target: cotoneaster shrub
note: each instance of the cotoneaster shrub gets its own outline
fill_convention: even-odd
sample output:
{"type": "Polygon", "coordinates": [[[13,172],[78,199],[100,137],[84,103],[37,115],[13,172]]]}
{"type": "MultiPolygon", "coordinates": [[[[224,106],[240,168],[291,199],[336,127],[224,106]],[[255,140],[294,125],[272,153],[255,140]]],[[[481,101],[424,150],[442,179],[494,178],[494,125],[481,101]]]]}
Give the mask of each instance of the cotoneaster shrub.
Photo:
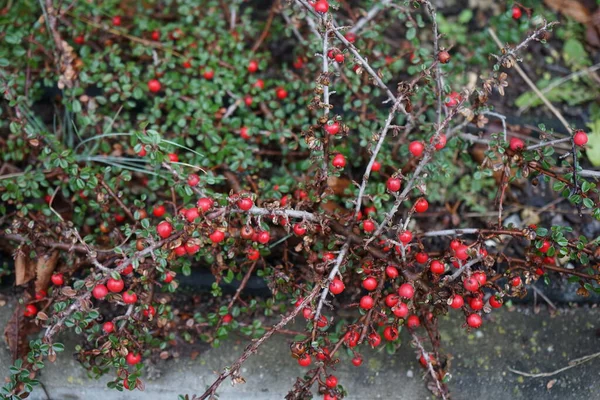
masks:
{"type": "Polygon", "coordinates": [[[112,374],[110,386],[118,390],[143,389],[143,359],[169,356],[168,349],[175,338],[205,341],[216,347],[233,331],[257,340],[197,399],[211,398],[227,377],[241,383],[240,366],[265,340],[295,319],[306,319],[305,336],[295,338],[282,362],[297,362],[308,369],[287,394],[288,399],[309,399],[315,386],[323,399],[340,399],[348,395],[331,371],[338,359],[361,367],[364,346],[384,347],[392,353],[408,335],[437,395],[447,397],[446,353],[437,331],[437,317],[449,313],[467,329],[476,329],[509,298],[523,295],[529,283],[568,275],[582,294],[598,290],[597,239],[585,237],[578,227],[542,225],[504,226],[502,213],[507,187],[514,181],[548,182],[576,210],[600,217],[593,171],[583,170],[577,161],[588,140],[582,127],[566,125],[560,133],[543,130],[537,144],[510,135],[505,128],[479,137],[466,132],[468,127],[484,128],[497,114],[492,106],[512,80],[521,57],[550,38],[553,24],[545,21],[545,10],[509,6],[489,21],[504,45],[500,50],[486,31],[464,38],[451,32],[463,32],[472,15],[461,14],[454,26],[426,0],[396,3],[365,1],[348,10],[335,1],[282,1],[260,10],[258,2],[221,1],[64,2],[23,0],[3,9],[0,55],[2,102],[1,236],[14,252],[16,283],[24,289],[15,323],[43,333],[25,349],[10,347],[19,358],[2,393],[8,399],[24,398],[37,382],[34,375],[64,349],[56,335],[67,328],[82,336],[77,358],[93,375],[112,374]],[[212,300],[186,320],[177,311],[178,278],[195,269],[213,273],[212,300]],[[498,214],[483,224],[437,230],[431,210],[462,201],[471,210],[496,210],[498,214]],[[242,288],[254,273],[265,280],[273,297],[240,302],[241,290],[231,298],[223,297],[220,283],[239,280],[242,288]],[[355,319],[339,322],[335,310],[342,305],[356,309],[355,319]],[[474,142],[485,144],[483,161],[468,156],[474,142]],[[553,145],[572,143],[570,157],[557,157],[553,145]],[[281,320],[267,330],[258,317],[282,315],[281,320]]]}

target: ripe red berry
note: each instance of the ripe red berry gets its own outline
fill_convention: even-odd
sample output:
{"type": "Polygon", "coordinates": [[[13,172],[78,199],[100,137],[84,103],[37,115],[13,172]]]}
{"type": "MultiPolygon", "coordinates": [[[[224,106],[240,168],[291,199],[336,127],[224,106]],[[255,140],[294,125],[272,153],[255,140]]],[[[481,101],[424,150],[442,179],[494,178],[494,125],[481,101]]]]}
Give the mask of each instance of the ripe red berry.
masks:
{"type": "Polygon", "coordinates": [[[200,177],[196,174],[192,173],[193,174],[189,174],[188,177],[187,182],[189,186],[194,187],[198,185],[200,181],[200,177]]]}
{"type": "Polygon", "coordinates": [[[450,242],[450,249],[454,251],[461,245],[461,242],[457,239],[455,239],[450,242]]]}
{"type": "Polygon", "coordinates": [[[108,290],[106,286],[102,284],[97,284],[92,291],[92,293],[93,297],[99,300],[102,300],[108,294],[108,290]]]}
{"type": "Polygon", "coordinates": [[[397,328],[388,326],[389,327],[384,328],[383,334],[386,340],[389,341],[394,341],[398,339],[399,333],[397,328]]]}
{"type": "Polygon", "coordinates": [[[257,79],[253,86],[256,88],[261,90],[264,89],[264,81],[261,79],[257,79]]]}
{"type": "Polygon", "coordinates": [[[522,11],[520,7],[516,5],[512,7],[512,18],[516,20],[520,19],[522,16],[522,11]]]}
{"type": "Polygon", "coordinates": [[[463,261],[467,259],[468,257],[468,247],[465,245],[461,245],[456,248],[455,253],[456,258],[463,261]]]}
{"type": "Polygon", "coordinates": [[[376,332],[371,332],[373,333],[369,334],[368,339],[369,343],[373,348],[379,346],[379,345],[381,342],[381,336],[376,332]]]}
{"type": "Polygon", "coordinates": [[[253,100],[252,96],[248,95],[244,97],[244,101],[245,105],[249,107],[253,104],[253,100]]]}
{"type": "Polygon", "coordinates": [[[354,356],[352,360],[352,364],[357,367],[361,365],[363,361],[362,357],[358,356],[354,356]]]}
{"type": "Polygon", "coordinates": [[[337,295],[343,292],[345,288],[343,281],[338,278],[334,278],[330,284],[329,287],[330,292],[334,294],[335,295],[337,295]]]}
{"type": "Polygon", "coordinates": [[[185,69],[187,69],[191,68],[192,64],[191,66],[191,61],[189,60],[187,60],[183,62],[182,65],[185,69]]]}
{"type": "Polygon", "coordinates": [[[197,202],[196,206],[197,204],[198,209],[205,213],[206,212],[211,209],[214,203],[212,199],[208,198],[204,197],[206,198],[200,198],[197,202]]]}
{"type": "Polygon", "coordinates": [[[549,241],[545,240],[542,242],[542,246],[539,249],[540,252],[543,253],[547,253],[551,246],[551,244],[549,241]]]}
{"type": "Polygon", "coordinates": [[[151,39],[155,41],[161,40],[160,39],[160,32],[156,30],[151,33],[151,39]]]}
{"type": "Polygon", "coordinates": [[[474,272],[472,276],[477,280],[480,286],[482,286],[486,284],[487,282],[487,278],[486,274],[482,271],[476,271],[478,272],[474,272]]]}
{"type": "Polygon", "coordinates": [[[200,245],[194,240],[189,240],[185,243],[184,247],[185,251],[188,255],[193,255],[197,253],[200,249],[200,245]]]}
{"type": "Polygon", "coordinates": [[[200,215],[200,214],[197,208],[191,208],[187,210],[186,210],[184,214],[186,219],[190,222],[194,222],[200,215]]]}
{"type": "Polygon", "coordinates": [[[399,287],[398,292],[399,296],[404,298],[411,299],[414,295],[414,288],[411,284],[407,283],[404,283],[399,287]]]}
{"type": "Polygon", "coordinates": [[[203,72],[203,77],[208,80],[212,80],[214,77],[214,71],[209,69],[203,72]]]}
{"type": "Polygon", "coordinates": [[[343,63],[345,58],[343,54],[341,53],[337,53],[334,58],[337,63],[343,63]]]}
{"type": "Polygon", "coordinates": [[[257,260],[260,256],[260,252],[256,249],[252,248],[250,248],[246,250],[247,258],[252,261],[253,261],[257,260]]]}
{"type": "Polygon", "coordinates": [[[254,60],[251,60],[248,65],[247,68],[248,72],[253,73],[255,73],[258,69],[258,62],[254,60]]]}
{"type": "Polygon", "coordinates": [[[126,359],[127,364],[131,365],[132,366],[138,364],[141,360],[141,354],[137,353],[133,353],[131,352],[127,354],[126,359]]]}
{"type": "Polygon", "coordinates": [[[316,1],[318,2],[314,3],[314,7],[315,11],[321,13],[325,13],[328,11],[329,7],[328,1],[326,0],[318,0],[316,1]]]}
{"type": "Polygon", "coordinates": [[[521,285],[522,281],[520,277],[518,276],[516,276],[512,278],[510,282],[513,287],[517,287],[521,285]]]}
{"type": "Polygon", "coordinates": [[[420,321],[418,316],[413,314],[414,315],[410,315],[407,320],[407,327],[412,329],[416,328],[420,326],[420,321]]]}
{"type": "Polygon", "coordinates": [[[114,323],[109,321],[103,324],[102,329],[105,333],[110,333],[114,331],[114,323]]]}
{"type": "Polygon", "coordinates": [[[351,32],[347,32],[344,36],[349,43],[353,43],[355,42],[357,37],[355,33],[351,32]]]}
{"type": "Polygon", "coordinates": [[[172,282],[174,278],[174,273],[170,271],[169,271],[165,273],[165,279],[164,277],[163,282],[168,284],[172,282]]]}
{"type": "Polygon", "coordinates": [[[482,324],[482,319],[480,315],[476,314],[470,314],[467,318],[467,324],[472,328],[479,328],[482,324]]]}
{"type": "Polygon", "coordinates": [[[267,231],[262,231],[258,233],[258,236],[257,241],[262,244],[267,244],[270,240],[270,233],[267,231]]]}
{"type": "Polygon", "coordinates": [[[412,232],[408,231],[402,231],[399,235],[398,237],[400,241],[401,242],[406,245],[408,243],[412,240],[413,237],[412,232]]]}
{"type": "Polygon", "coordinates": [[[430,271],[435,274],[441,275],[442,274],[445,272],[445,265],[441,262],[437,260],[433,260],[430,265],[430,271]]]}
{"type": "Polygon", "coordinates": [[[452,108],[458,105],[462,98],[460,94],[456,92],[451,92],[448,96],[446,101],[445,103],[446,107],[452,108]]]}
{"type": "Polygon", "coordinates": [[[414,207],[415,207],[415,211],[418,213],[422,213],[427,211],[429,205],[426,199],[425,198],[421,198],[417,200],[414,207]]]}
{"type": "Polygon", "coordinates": [[[51,279],[52,283],[56,286],[60,286],[64,284],[64,277],[62,273],[56,273],[52,275],[51,279]]]}
{"type": "Polygon", "coordinates": [[[336,154],[333,159],[332,161],[332,165],[337,168],[344,168],[346,164],[346,160],[343,154],[336,154]]]}
{"type": "Polygon", "coordinates": [[[301,356],[298,360],[298,364],[303,367],[308,367],[311,363],[311,359],[310,355],[309,355],[305,353],[305,354],[301,356]]]}
{"type": "Polygon", "coordinates": [[[178,162],[179,160],[178,155],[174,153],[169,153],[168,156],[170,162],[178,162]]]}
{"type": "Polygon", "coordinates": [[[409,313],[409,309],[407,304],[402,302],[398,302],[392,309],[392,311],[396,317],[401,318],[405,318],[409,313]]]}
{"type": "Polygon", "coordinates": [[[399,273],[398,274],[398,269],[394,266],[392,265],[390,265],[386,267],[385,272],[387,276],[391,279],[394,279],[398,277],[399,273]]]}
{"type": "Polygon", "coordinates": [[[109,291],[115,293],[120,293],[124,288],[124,281],[121,279],[115,279],[111,277],[112,278],[109,278],[106,285],[109,291]]]}
{"type": "Polygon", "coordinates": [[[335,258],[334,254],[330,252],[325,252],[322,257],[323,261],[333,261],[335,258]]]}
{"type": "Polygon", "coordinates": [[[112,19],[112,24],[115,26],[120,26],[122,21],[120,16],[114,16],[112,19]]]}
{"type": "Polygon", "coordinates": [[[390,307],[390,308],[395,306],[398,302],[400,297],[393,293],[389,294],[385,297],[385,302],[386,306],[390,307]]]}
{"type": "Polygon", "coordinates": [[[33,304],[29,304],[27,305],[26,305],[23,315],[27,317],[32,317],[36,316],[38,312],[38,308],[33,304]]]}
{"type": "Polygon", "coordinates": [[[329,375],[326,379],[325,383],[327,387],[331,388],[335,388],[337,386],[338,382],[337,378],[335,376],[331,375],[329,375]]]}
{"type": "Polygon", "coordinates": [[[217,244],[221,242],[225,239],[225,234],[223,231],[219,230],[215,230],[209,235],[209,239],[214,243],[217,244]]]}
{"type": "Polygon", "coordinates": [[[150,92],[156,93],[160,91],[161,90],[161,86],[160,82],[156,79],[151,79],[148,83],[147,85],[150,92]]]}
{"type": "Polygon", "coordinates": [[[288,94],[287,92],[284,88],[280,87],[276,89],[276,95],[278,99],[282,100],[286,98],[288,94]]]}
{"type": "Polygon", "coordinates": [[[429,258],[427,253],[421,252],[415,254],[415,259],[418,263],[423,264],[427,262],[429,258]]]}
{"type": "Polygon", "coordinates": [[[153,318],[156,314],[156,310],[154,306],[150,305],[149,304],[148,309],[143,310],[143,315],[147,318],[153,318]]]}
{"type": "Polygon", "coordinates": [[[438,53],[438,61],[443,64],[445,64],[449,62],[451,58],[451,57],[448,51],[444,50],[443,50],[438,53]]]}
{"type": "Polygon", "coordinates": [[[372,167],[371,171],[374,172],[379,172],[381,169],[381,163],[377,161],[374,161],[372,167]]]}
{"type": "Polygon", "coordinates": [[[136,303],[138,298],[136,293],[130,290],[122,294],[123,302],[126,304],[132,304],[136,303]]]}
{"type": "Polygon", "coordinates": [[[248,197],[243,197],[237,201],[237,205],[241,210],[246,211],[250,210],[253,206],[254,204],[252,199],[248,197]]]}
{"type": "Polygon", "coordinates": [[[359,303],[361,308],[367,310],[371,309],[374,305],[374,300],[371,296],[367,295],[366,295],[362,297],[359,303]]]}
{"type": "Polygon", "coordinates": [[[35,300],[39,300],[43,299],[47,297],[47,292],[45,290],[41,290],[35,293],[35,300]]]}
{"type": "Polygon", "coordinates": [[[166,209],[164,205],[157,205],[159,206],[154,206],[153,211],[152,210],[153,215],[157,217],[161,217],[166,213],[166,209]]]}
{"type": "Polygon", "coordinates": [[[510,139],[509,146],[511,150],[515,151],[522,150],[524,147],[524,143],[521,139],[513,137],[513,138],[510,139]]]}
{"type": "Polygon", "coordinates": [[[412,155],[416,157],[420,157],[421,156],[423,152],[425,147],[423,143],[419,141],[414,141],[409,144],[409,150],[412,155]]]}
{"type": "Polygon", "coordinates": [[[588,143],[588,138],[587,134],[583,131],[579,130],[574,134],[573,139],[574,143],[578,146],[582,147],[583,146],[588,143]]]}
{"type": "Polygon", "coordinates": [[[173,228],[171,224],[167,221],[163,221],[158,224],[156,229],[159,236],[164,239],[170,236],[173,230],[173,228]]]}
{"type": "Polygon", "coordinates": [[[375,290],[377,287],[378,283],[376,279],[372,277],[369,277],[364,280],[363,279],[362,285],[366,290],[371,291],[375,290]]]}
{"type": "Polygon", "coordinates": [[[489,302],[490,306],[495,309],[499,308],[501,307],[503,303],[501,299],[500,299],[494,295],[490,297],[489,302]]]}
{"type": "Polygon", "coordinates": [[[121,272],[122,275],[128,275],[132,273],[133,271],[133,265],[130,264],[126,266],[121,272]]]}
{"type": "Polygon", "coordinates": [[[85,42],[85,40],[84,35],[79,35],[74,38],[74,42],[79,45],[83,45],[85,42]]]}
{"type": "Polygon", "coordinates": [[[470,307],[475,311],[480,310],[484,307],[484,303],[480,296],[469,299],[469,303],[470,307]]]}
{"type": "Polygon", "coordinates": [[[327,133],[331,135],[335,135],[338,133],[339,133],[340,128],[340,124],[338,121],[332,122],[330,121],[329,123],[324,126],[324,128],[327,132],[327,133]]]}
{"type": "Polygon", "coordinates": [[[363,222],[363,229],[366,233],[370,233],[374,231],[375,229],[375,224],[372,220],[368,219],[363,222]]]}
{"type": "Polygon", "coordinates": [[[396,192],[400,190],[401,186],[401,178],[391,177],[387,180],[386,185],[387,189],[392,192],[396,192]]]}
{"type": "Polygon", "coordinates": [[[233,320],[233,316],[230,314],[226,314],[226,315],[222,317],[222,323],[226,325],[232,322],[233,320]]]}
{"type": "Polygon", "coordinates": [[[440,150],[444,148],[447,142],[447,138],[445,134],[439,134],[437,137],[437,141],[435,140],[437,136],[432,136],[430,140],[430,143],[434,144],[434,148],[437,150],[440,150]]]}
{"type": "Polygon", "coordinates": [[[465,278],[463,282],[463,285],[466,290],[472,292],[479,290],[480,285],[477,279],[472,276],[471,277],[465,278]]]}
{"type": "Polygon", "coordinates": [[[464,304],[464,300],[462,296],[458,295],[454,295],[450,304],[450,307],[456,309],[462,308],[464,304]]]}
{"type": "Polygon", "coordinates": [[[302,236],[305,234],[307,230],[305,226],[301,223],[296,223],[293,228],[294,232],[297,236],[302,236]]]}

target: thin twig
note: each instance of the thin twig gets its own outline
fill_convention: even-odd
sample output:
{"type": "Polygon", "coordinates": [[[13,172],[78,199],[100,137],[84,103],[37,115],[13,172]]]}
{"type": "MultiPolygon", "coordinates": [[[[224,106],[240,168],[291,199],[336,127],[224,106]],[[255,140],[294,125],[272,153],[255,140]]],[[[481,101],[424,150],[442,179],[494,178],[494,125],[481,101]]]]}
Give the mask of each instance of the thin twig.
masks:
{"type": "Polygon", "coordinates": [[[592,360],[600,356],[600,352],[596,353],[579,358],[569,361],[568,366],[559,369],[551,372],[533,374],[520,371],[510,368],[508,368],[509,371],[514,373],[520,375],[533,378],[546,377],[552,376],[560,373],[577,366],[592,360]]]}

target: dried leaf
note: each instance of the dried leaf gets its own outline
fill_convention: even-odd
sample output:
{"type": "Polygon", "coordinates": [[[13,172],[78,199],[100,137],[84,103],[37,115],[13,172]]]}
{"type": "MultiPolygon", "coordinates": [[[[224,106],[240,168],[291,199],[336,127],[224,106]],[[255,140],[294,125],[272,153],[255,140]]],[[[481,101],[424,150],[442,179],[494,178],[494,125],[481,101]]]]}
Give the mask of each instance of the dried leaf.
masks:
{"type": "Polygon", "coordinates": [[[551,8],[569,17],[570,17],[583,24],[587,24],[591,18],[590,11],[582,4],[577,0],[544,0],[545,3],[551,8]]]}
{"type": "Polygon", "coordinates": [[[549,391],[555,384],[556,384],[557,380],[558,379],[553,379],[549,381],[546,386],[549,391]]]}
{"type": "Polygon", "coordinates": [[[19,250],[16,256],[15,261],[15,284],[18,286],[22,285],[28,282],[35,277],[35,270],[34,265],[31,259],[23,251],[19,250]]]}
{"type": "Polygon", "coordinates": [[[36,270],[36,275],[35,288],[36,292],[47,289],[49,285],[52,275],[55,271],[59,255],[59,251],[55,251],[50,254],[45,254],[40,257],[37,261],[36,270]]]}

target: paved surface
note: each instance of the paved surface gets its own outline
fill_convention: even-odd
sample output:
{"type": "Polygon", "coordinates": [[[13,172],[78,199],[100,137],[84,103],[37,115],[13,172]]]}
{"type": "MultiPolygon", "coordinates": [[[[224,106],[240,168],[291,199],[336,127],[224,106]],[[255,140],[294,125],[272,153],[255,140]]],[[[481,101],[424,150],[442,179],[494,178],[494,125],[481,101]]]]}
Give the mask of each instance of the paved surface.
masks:
{"type": "MultiPolygon", "coordinates": [[[[441,328],[446,350],[453,355],[451,371],[453,377],[450,383],[453,399],[486,399],[490,400],[521,399],[600,399],[600,357],[552,377],[540,378],[521,377],[508,371],[509,367],[528,372],[547,372],[566,366],[569,360],[600,351],[600,308],[585,306],[571,309],[562,309],[554,316],[544,308],[536,315],[530,306],[495,312],[479,331],[470,333],[461,328],[462,320],[455,311],[441,323],[441,328]]],[[[146,368],[154,378],[146,380],[146,391],[121,393],[106,388],[107,379],[94,380],[88,378],[86,372],[72,357],[75,340],[66,339],[66,352],[61,354],[54,365],[49,365],[40,376],[51,400],[67,400],[176,399],[179,394],[200,394],[215,377],[215,373],[237,358],[247,343],[243,340],[232,340],[218,349],[210,349],[193,360],[186,353],[178,359],[161,362],[146,368]]],[[[390,356],[384,350],[377,352],[364,351],[365,363],[356,369],[346,358],[339,366],[336,374],[349,393],[348,399],[432,399],[422,380],[423,371],[418,364],[415,351],[409,344],[408,334],[403,333],[404,344],[396,355],[390,356]]],[[[219,399],[224,400],[267,400],[284,398],[295,378],[305,372],[289,355],[289,336],[277,335],[245,364],[242,373],[248,383],[232,387],[228,381],[222,387],[219,399]]],[[[0,375],[6,376],[10,360],[6,345],[0,346],[0,375]]],[[[0,327],[4,328],[14,305],[10,303],[0,308],[0,327]]],[[[48,398],[42,390],[37,390],[30,399],[39,400],[48,398]]]]}

